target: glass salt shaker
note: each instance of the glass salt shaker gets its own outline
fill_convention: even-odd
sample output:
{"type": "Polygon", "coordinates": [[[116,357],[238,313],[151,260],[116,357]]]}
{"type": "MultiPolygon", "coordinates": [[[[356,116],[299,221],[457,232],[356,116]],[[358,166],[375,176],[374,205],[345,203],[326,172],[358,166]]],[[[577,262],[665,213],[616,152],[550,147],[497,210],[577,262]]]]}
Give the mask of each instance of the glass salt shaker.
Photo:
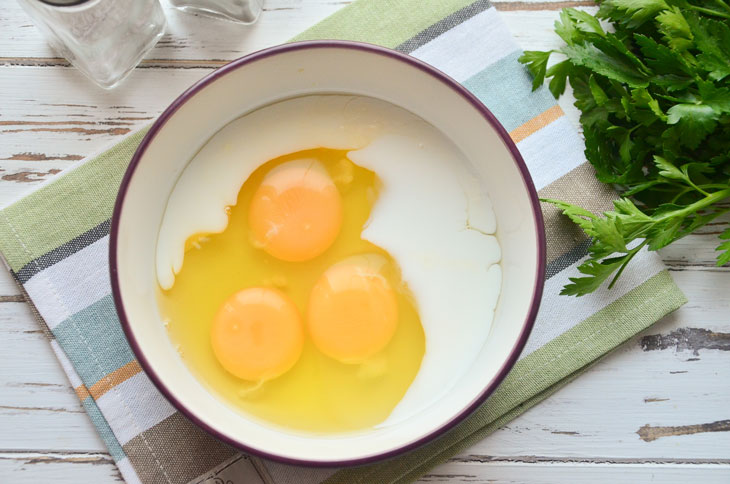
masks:
{"type": "Polygon", "coordinates": [[[264,0],[168,0],[172,5],[184,11],[192,13],[198,13],[246,24],[250,24],[256,22],[263,8],[264,0]]]}
{"type": "Polygon", "coordinates": [[[21,6],[32,18],[51,46],[84,74],[103,88],[110,89],[122,81],[157,42],[164,33],[166,22],[159,0],[18,0],[21,6]]]}

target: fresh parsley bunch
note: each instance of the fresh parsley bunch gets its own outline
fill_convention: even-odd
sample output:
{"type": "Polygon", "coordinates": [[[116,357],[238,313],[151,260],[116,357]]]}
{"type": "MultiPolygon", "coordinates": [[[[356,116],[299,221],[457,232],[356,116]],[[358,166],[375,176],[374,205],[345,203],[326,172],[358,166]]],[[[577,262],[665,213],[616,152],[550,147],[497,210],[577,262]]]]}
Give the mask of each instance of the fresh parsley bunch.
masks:
{"type": "MultiPolygon", "coordinates": [[[[624,197],[614,202],[616,209],[598,216],[577,206],[557,200],[544,200],[557,206],[592,239],[588,260],[577,268],[584,276],[571,279],[561,293],[579,296],[592,292],[613,275],[610,288],[640,249],[658,250],[696,230],[730,209],[730,5],[722,0],[603,0],[596,16],[571,8],[564,9],[555,25],[556,32],[567,44],[558,51],[526,51],[520,59],[534,76],[533,88],[537,89],[549,77],[549,90],[557,97],[564,93],[568,80],[573,90],[585,138],[585,155],[595,168],[599,180],[616,187],[624,197]],[[561,53],[566,59],[547,68],[549,56],[561,53]]],[[[721,234],[717,265],[730,262],[730,227],[721,234]]]]}

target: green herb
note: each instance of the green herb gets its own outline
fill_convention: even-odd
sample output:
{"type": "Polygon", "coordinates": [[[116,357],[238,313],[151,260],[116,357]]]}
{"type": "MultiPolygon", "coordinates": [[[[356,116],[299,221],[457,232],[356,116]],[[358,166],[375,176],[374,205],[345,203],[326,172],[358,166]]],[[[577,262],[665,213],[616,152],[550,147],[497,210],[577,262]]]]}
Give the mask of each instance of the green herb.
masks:
{"type": "MultiPolygon", "coordinates": [[[[564,93],[567,80],[572,88],[584,133],[587,158],[595,168],[598,179],[617,188],[624,197],[614,202],[615,209],[598,216],[577,206],[557,200],[544,200],[557,206],[592,239],[588,259],[577,268],[584,276],[571,279],[561,294],[580,296],[594,291],[611,277],[610,288],[640,249],[658,250],[696,230],[730,209],[730,18],[730,5],[722,0],[603,0],[596,16],[569,7],[562,11],[554,29],[567,45],[556,51],[527,51],[520,59],[534,76],[533,88],[537,89],[548,78],[550,90],[556,98],[564,93]],[[548,60],[553,53],[566,58],[548,68],[548,60]]],[[[720,235],[718,266],[730,262],[730,228],[720,235]]]]}

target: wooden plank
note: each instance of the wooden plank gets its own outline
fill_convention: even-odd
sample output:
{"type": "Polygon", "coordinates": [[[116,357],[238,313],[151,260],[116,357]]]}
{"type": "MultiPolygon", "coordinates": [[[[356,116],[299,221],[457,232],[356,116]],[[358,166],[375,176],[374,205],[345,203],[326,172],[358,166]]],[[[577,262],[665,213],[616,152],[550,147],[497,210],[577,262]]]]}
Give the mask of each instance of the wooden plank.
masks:
{"type": "MultiPolygon", "coordinates": [[[[556,49],[563,45],[563,41],[554,33],[554,23],[559,17],[560,10],[553,10],[525,11],[514,10],[510,11],[503,11],[500,16],[504,21],[517,42],[525,50],[547,50],[556,49]]],[[[598,10],[594,7],[580,7],[579,9],[594,13],[598,10]]]]}
{"type": "Polygon", "coordinates": [[[25,303],[0,303],[0,449],[30,449],[77,450],[102,452],[106,450],[61,368],[45,336],[39,329],[25,303]]]}
{"type": "Polygon", "coordinates": [[[685,484],[692,481],[707,484],[727,483],[730,478],[730,466],[706,464],[697,465],[637,463],[639,464],[587,463],[557,462],[536,464],[524,462],[498,461],[489,463],[477,462],[451,462],[436,469],[418,483],[489,483],[512,484],[524,483],[537,484],[581,484],[589,482],[593,484],[613,484],[617,482],[660,482],[666,484],[685,484]]]}
{"type": "Polygon", "coordinates": [[[23,300],[16,284],[9,273],[0,262],[0,302],[14,302],[23,300]]]}
{"type": "Polygon", "coordinates": [[[726,296],[730,278],[727,272],[688,271],[672,272],[673,277],[689,298],[689,303],[615,351],[591,368],[588,372],[544,402],[469,450],[467,455],[508,456],[523,455],[587,457],[598,456],[629,458],[702,458],[727,459],[730,446],[730,432],[726,426],[714,423],[730,420],[730,383],[730,303],[726,296]],[[642,437],[642,429],[665,426],[687,426],[673,434],[652,441],[642,437]],[[690,426],[706,424],[724,431],[698,433],[690,426]],[[646,339],[649,335],[663,335],[666,339],[663,347],[646,339]],[[710,349],[712,339],[720,341],[719,349],[710,349]]]}
{"type": "Polygon", "coordinates": [[[13,201],[36,185],[86,156],[102,151],[126,135],[147,125],[179,94],[210,71],[209,69],[174,69],[136,70],[119,89],[109,92],[92,86],[73,68],[16,67],[4,70],[0,67],[0,91],[6,96],[0,111],[0,206],[13,201]]]}
{"type": "Polygon", "coordinates": [[[3,478],[3,482],[11,482],[15,484],[35,484],[39,483],[70,484],[77,484],[81,482],[100,484],[118,483],[124,482],[109,454],[97,453],[87,453],[73,454],[53,452],[45,453],[39,453],[23,451],[15,452],[0,451],[0,474],[3,478]]]}
{"type": "MultiPolygon", "coordinates": [[[[683,484],[692,479],[707,484],[726,483],[730,475],[730,468],[721,465],[711,464],[602,463],[591,463],[552,461],[535,462],[503,461],[496,460],[488,462],[470,461],[453,461],[439,467],[420,480],[419,483],[521,483],[525,484],[580,483],[588,482],[612,484],[616,482],[616,476],[621,476],[622,482],[641,482],[656,481],[669,484],[683,484]]],[[[14,484],[35,484],[39,482],[69,483],[90,482],[105,484],[122,482],[121,477],[108,455],[91,453],[76,454],[58,453],[34,453],[22,452],[0,452],[0,475],[11,478],[14,484]]]]}

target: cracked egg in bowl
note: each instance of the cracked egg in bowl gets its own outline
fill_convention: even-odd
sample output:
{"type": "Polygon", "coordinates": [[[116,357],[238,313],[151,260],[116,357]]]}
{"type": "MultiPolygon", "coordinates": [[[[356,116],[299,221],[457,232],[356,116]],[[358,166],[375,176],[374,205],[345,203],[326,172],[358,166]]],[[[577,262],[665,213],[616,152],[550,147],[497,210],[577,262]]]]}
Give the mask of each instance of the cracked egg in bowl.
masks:
{"type": "Polygon", "coordinates": [[[537,197],[522,159],[503,128],[477,99],[444,74],[410,57],[370,45],[347,42],[307,42],[274,48],[240,59],[206,77],[176,100],[151,128],[136,153],[121,185],[113,220],[110,253],[113,293],[122,325],[142,366],[164,395],[187,416],[214,435],[242,449],[283,461],[317,465],[361,463],[399,453],[428,441],[468,416],[500,383],[523,347],[537,311],[544,273],[544,239],[537,197]]]}

